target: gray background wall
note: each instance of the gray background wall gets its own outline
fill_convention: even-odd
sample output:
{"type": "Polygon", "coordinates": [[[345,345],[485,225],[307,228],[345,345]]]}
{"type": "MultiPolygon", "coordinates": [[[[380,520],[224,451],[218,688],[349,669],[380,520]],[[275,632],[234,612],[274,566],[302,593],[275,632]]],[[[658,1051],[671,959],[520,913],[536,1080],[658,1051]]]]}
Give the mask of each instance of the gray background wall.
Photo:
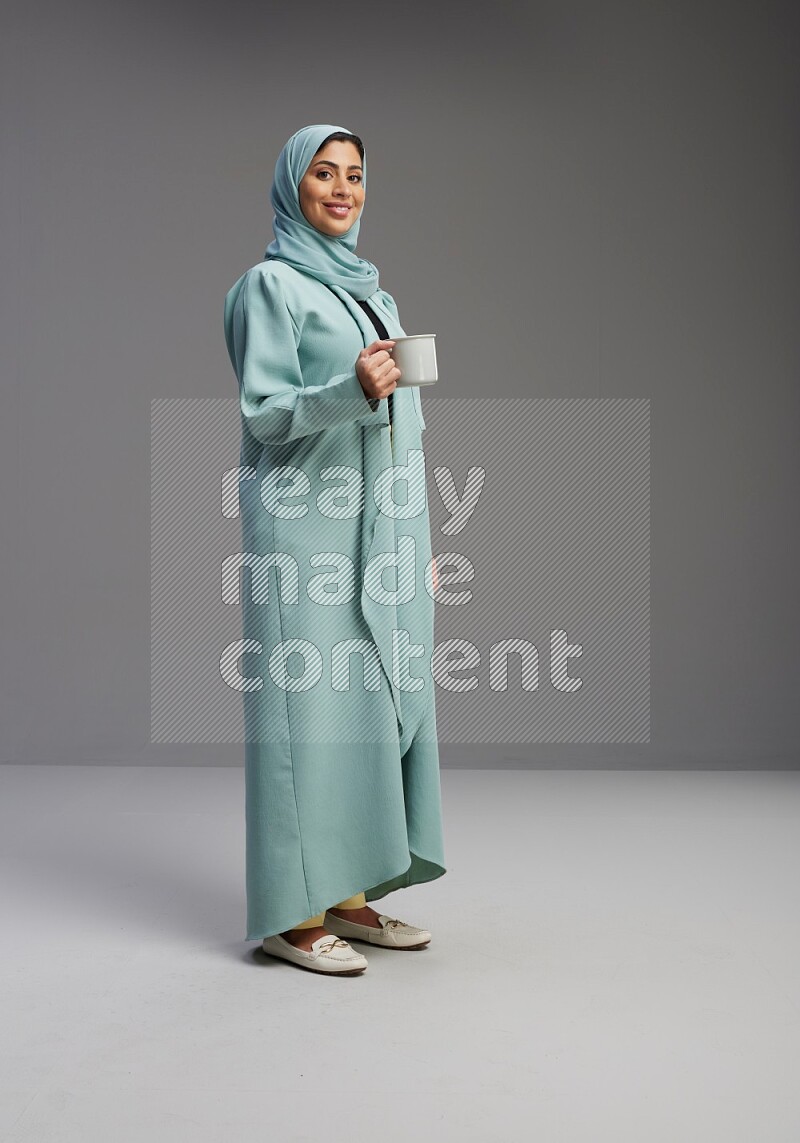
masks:
{"type": "Polygon", "coordinates": [[[798,328],[798,15],[790,3],[536,3],[481,8],[468,5],[205,5],[42,0],[6,14],[3,41],[3,412],[0,442],[0,533],[3,539],[1,757],[6,762],[240,763],[242,746],[160,746],[149,743],[149,426],[153,397],[234,397],[235,384],[222,339],[221,302],[232,281],[259,259],[272,231],[268,192],[276,155],[288,135],[307,122],[344,123],[365,139],[370,173],[358,253],[375,261],[408,329],[436,329],[459,396],[478,395],[490,377],[494,396],[649,397],[652,403],[651,742],[619,745],[442,746],[444,765],[796,767],[798,328]]]}

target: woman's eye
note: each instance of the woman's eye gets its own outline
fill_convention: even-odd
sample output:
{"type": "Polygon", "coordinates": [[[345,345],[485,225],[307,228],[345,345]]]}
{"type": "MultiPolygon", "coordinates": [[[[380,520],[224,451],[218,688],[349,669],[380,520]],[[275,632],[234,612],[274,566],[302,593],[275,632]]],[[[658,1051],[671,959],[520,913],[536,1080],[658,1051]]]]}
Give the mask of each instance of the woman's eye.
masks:
{"type": "MultiPolygon", "coordinates": [[[[324,175],[330,175],[333,173],[325,169],[318,171],[318,177],[322,177],[324,175]]],[[[362,175],[355,174],[347,177],[351,179],[354,179],[359,182],[363,181],[362,180],[362,175]]]]}

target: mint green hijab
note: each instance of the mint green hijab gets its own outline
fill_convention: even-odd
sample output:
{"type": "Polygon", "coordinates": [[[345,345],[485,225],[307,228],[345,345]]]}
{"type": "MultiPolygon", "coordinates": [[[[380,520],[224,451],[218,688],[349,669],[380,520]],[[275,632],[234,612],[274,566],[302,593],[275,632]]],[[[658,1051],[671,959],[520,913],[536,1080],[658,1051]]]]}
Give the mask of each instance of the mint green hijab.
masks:
{"type": "MultiPolygon", "coordinates": [[[[300,206],[299,184],[319,148],[331,133],[343,131],[351,134],[347,128],[325,124],[316,124],[299,129],[285,144],[277,159],[270,200],[276,213],[273,222],[275,238],[265,249],[264,260],[279,259],[327,284],[341,287],[356,299],[365,300],[378,289],[379,273],[376,266],[354,253],[360,226],[360,216],[349,230],[340,237],[326,235],[311,225],[304,216],[300,206]]],[[[366,156],[362,165],[364,186],[366,186],[366,156]]]]}

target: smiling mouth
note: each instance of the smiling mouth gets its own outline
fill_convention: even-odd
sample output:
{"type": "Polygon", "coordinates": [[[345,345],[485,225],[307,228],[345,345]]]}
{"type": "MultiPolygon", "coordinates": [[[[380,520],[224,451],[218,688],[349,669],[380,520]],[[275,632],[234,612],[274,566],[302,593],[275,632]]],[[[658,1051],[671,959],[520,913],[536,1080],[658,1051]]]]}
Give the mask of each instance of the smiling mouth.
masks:
{"type": "Polygon", "coordinates": [[[337,204],[323,203],[326,209],[336,216],[345,218],[351,208],[348,204],[337,204]]]}

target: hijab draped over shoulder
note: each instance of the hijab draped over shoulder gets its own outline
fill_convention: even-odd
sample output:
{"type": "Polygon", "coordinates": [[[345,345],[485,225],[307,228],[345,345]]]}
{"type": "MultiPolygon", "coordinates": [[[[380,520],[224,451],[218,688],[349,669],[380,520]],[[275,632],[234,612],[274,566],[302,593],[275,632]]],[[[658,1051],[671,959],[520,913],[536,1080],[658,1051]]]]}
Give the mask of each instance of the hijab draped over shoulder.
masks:
{"type": "MultiPolygon", "coordinates": [[[[329,285],[339,286],[357,300],[365,300],[378,289],[379,274],[377,266],[355,254],[361,215],[346,233],[338,237],[324,234],[309,223],[300,208],[299,185],[313,158],[326,138],[336,132],[352,133],[346,128],[328,124],[315,124],[300,129],[286,142],[277,159],[270,200],[275,213],[273,220],[274,239],[266,248],[264,258],[281,260],[329,285]]],[[[366,156],[362,164],[364,188],[366,186],[366,156]]]]}

